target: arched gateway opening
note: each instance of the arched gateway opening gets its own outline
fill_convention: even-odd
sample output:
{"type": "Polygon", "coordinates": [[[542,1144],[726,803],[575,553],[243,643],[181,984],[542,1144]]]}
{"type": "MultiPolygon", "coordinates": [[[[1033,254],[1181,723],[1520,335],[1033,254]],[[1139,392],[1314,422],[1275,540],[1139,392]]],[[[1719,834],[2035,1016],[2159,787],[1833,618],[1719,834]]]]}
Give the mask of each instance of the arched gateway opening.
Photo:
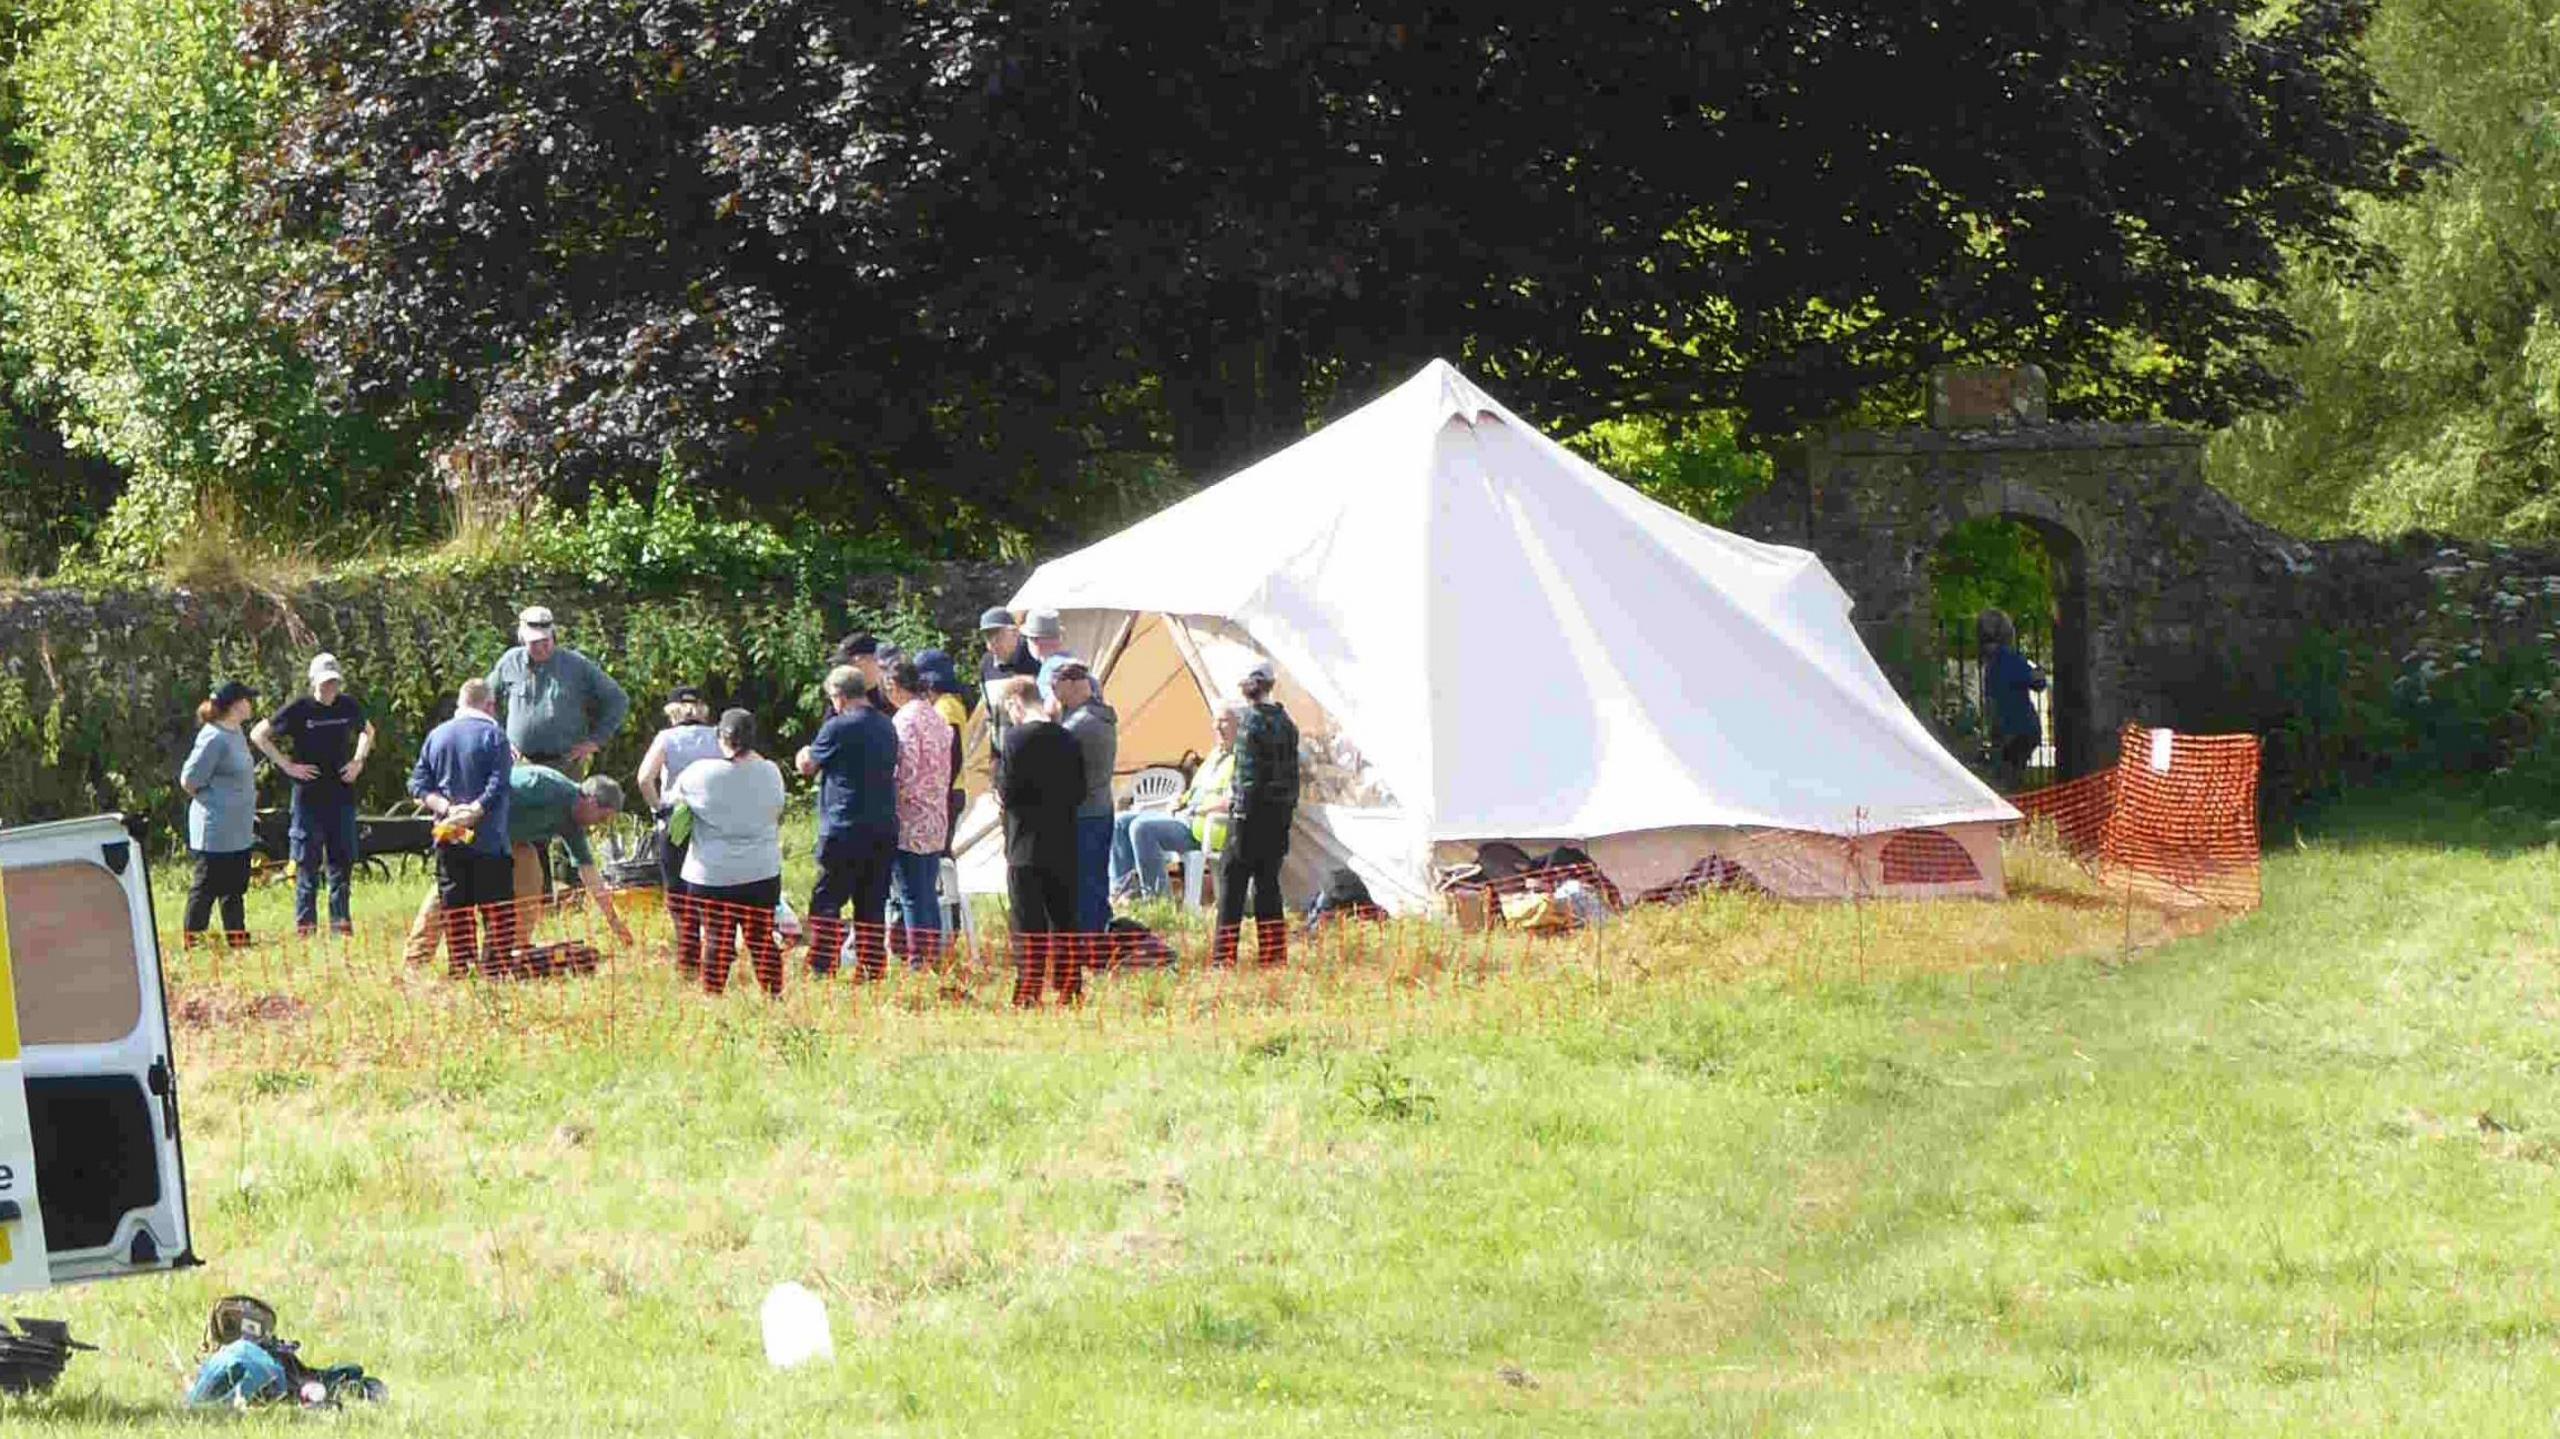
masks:
{"type": "Polygon", "coordinates": [[[1943,534],[1931,552],[1929,611],[1936,661],[1930,673],[1935,686],[1926,699],[1930,720],[1959,756],[1994,783],[2010,788],[2029,788],[2086,773],[2094,762],[2086,747],[2090,711],[2086,547],[2068,527],[2048,517],[2004,511],[1957,523],[1943,534]],[[2041,733],[2022,773],[2004,770],[1998,761],[1996,728],[1983,686],[1985,654],[1977,640],[1977,619],[1990,608],[2006,613],[2015,624],[2018,648],[2048,680],[2045,690],[2032,696],[2041,733]]]}

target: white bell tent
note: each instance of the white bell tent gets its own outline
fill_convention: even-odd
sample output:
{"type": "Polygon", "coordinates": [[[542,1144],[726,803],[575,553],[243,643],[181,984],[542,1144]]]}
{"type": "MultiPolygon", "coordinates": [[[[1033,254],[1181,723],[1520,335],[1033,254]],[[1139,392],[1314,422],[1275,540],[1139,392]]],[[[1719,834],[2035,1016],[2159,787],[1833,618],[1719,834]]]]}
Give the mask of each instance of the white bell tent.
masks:
{"type": "MultiPolygon", "coordinates": [[[[1038,568],[1013,604],[1060,611],[1071,650],[1093,661],[1120,719],[1120,774],[1210,751],[1213,709],[1254,661],[1270,658],[1304,742],[1302,803],[1284,884],[1293,901],[1315,892],[1331,867],[1349,865],[1390,910],[1425,906],[1435,866],[1466,861],[1483,842],[1508,839],[1534,855],[1566,842],[1583,849],[1630,899],[1725,858],[1780,895],[2001,893],[1998,827],[2018,814],[1937,743],[1894,691],[1853,630],[1848,598],[1812,553],[1743,539],[1681,515],[1599,472],[1437,360],[1394,390],[1312,436],[1104,541],[1038,568]]],[[[992,806],[981,795],[959,833],[963,882],[975,893],[1003,888],[992,806]]]]}

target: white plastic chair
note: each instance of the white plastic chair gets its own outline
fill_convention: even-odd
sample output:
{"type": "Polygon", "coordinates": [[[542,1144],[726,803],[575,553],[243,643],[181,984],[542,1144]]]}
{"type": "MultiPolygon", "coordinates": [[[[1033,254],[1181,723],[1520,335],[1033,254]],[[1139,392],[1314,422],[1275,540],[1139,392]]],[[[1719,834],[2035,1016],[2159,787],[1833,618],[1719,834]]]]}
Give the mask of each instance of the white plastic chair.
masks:
{"type": "Polygon", "coordinates": [[[1170,812],[1180,800],[1189,783],[1180,770],[1159,766],[1140,770],[1132,779],[1130,785],[1130,806],[1133,811],[1154,812],[1170,812]]]}
{"type": "Polygon", "coordinates": [[[937,898],[942,917],[943,932],[947,935],[963,934],[974,948],[975,937],[971,910],[955,860],[946,856],[941,860],[937,884],[937,898]]]}

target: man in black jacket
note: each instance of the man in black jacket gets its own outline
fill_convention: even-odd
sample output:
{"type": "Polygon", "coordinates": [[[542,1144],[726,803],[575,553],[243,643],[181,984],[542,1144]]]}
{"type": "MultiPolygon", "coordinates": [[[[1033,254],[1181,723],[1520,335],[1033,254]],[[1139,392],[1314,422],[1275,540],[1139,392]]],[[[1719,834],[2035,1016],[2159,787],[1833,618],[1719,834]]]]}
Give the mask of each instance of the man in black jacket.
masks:
{"type": "Polygon", "coordinates": [[[988,686],[987,705],[1006,716],[998,795],[1002,807],[1017,971],[1016,1005],[1037,1008],[1046,989],[1054,985],[1063,1002],[1074,1003],[1081,995],[1081,957],[1076,948],[1076,810],[1086,791],[1084,757],[1077,740],[1053,719],[1032,680],[1010,675],[988,686]]]}
{"type": "Polygon", "coordinates": [[[1272,698],[1277,675],[1267,660],[1250,669],[1239,687],[1247,705],[1235,745],[1232,823],[1219,874],[1219,915],[1211,963],[1234,965],[1249,891],[1257,930],[1257,959],[1265,966],[1281,965],[1286,959],[1287,923],[1279,873],[1287,853],[1299,790],[1299,733],[1285,709],[1272,698]]]}

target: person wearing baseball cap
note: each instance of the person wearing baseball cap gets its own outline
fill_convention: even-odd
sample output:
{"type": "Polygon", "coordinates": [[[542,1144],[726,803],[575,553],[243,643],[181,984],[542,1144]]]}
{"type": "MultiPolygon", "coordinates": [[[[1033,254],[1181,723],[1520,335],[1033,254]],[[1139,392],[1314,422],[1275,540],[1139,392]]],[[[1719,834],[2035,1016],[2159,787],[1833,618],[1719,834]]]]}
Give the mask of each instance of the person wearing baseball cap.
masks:
{"type": "Polygon", "coordinates": [[[851,904],[856,978],[872,981],[886,974],[886,908],[892,881],[898,828],[895,790],[898,742],[894,724],[866,703],[862,676],[854,665],[839,665],[823,681],[831,714],[794,758],[800,775],[820,779],[817,813],[817,878],[807,906],[811,971],[823,975],[836,971],[848,931],[842,913],[851,904]]]}
{"type": "Polygon", "coordinates": [[[886,695],[883,683],[883,652],[894,653],[896,647],[885,643],[869,632],[858,632],[839,642],[830,656],[830,669],[849,666],[858,672],[864,688],[863,700],[872,709],[885,717],[892,715],[895,709],[886,695]]]}
{"type": "Polygon", "coordinates": [[[985,610],[980,619],[979,630],[985,646],[980,678],[981,686],[1010,675],[1033,677],[1037,675],[1038,661],[1025,643],[1015,615],[1007,608],[998,607],[985,610]]]}
{"type": "MultiPolygon", "coordinates": [[[[1081,659],[1066,645],[1061,617],[1056,610],[1041,609],[1029,611],[1022,625],[1026,648],[1038,657],[1038,663],[1033,672],[1043,698],[1054,705],[1058,700],[1051,681],[1056,663],[1062,659],[1081,659]]],[[[1093,697],[1098,700],[1102,698],[1101,678],[1088,667],[1087,676],[1093,687],[1093,697]]]]}
{"type": "Polygon", "coordinates": [[[295,924],[299,935],[312,936],[318,925],[318,892],[324,871],[328,882],[330,925],[337,935],[351,934],[351,881],[356,853],[357,811],[353,788],[373,750],[376,735],[360,704],[345,692],[344,673],[336,656],[323,652],[308,663],[309,694],[296,698],[251,731],[250,740],[293,784],[289,833],[295,873],[295,924]]]}
{"type": "Polygon", "coordinates": [[[237,948],[250,942],[243,915],[254,846],[255,798],[254,761],[242,730],[259,692],[237,680],[222,683],[195,709],[200,727],[180,774],[180,786],[189,797],[187,842],[195,868],[184,912],[182,939],[190,947],[207,928],[218,903],[229,942],[237,948]]]}
{"type": "Polygon", "coordinates": [[[1279,883],[1299,794],[1299,735],[1293,720],[1273,696],[1277,671],[1264,660],[1250,667],[1238,686],[1246,705],[1237,736],[1229,839],[1220,859],[1218,915],[1212,965],[1231,966],[1237,961],[1242,923],[1249,895],[1257,929],[1257,959],[1265,967],[1285,963],[1288,922],[1279,883]]]}
{"type": "Polygon", "coordinates": [[[1117,764],[1117,713],[1101,700],[1086,662],[1072,655],[1059,655],[1043,663],[1042,690],[1054,694],[1061,724],[1078,742],[1088,789],[1075,811],[1076,879],[1074,894],[1075,929],[1085,933],[1102,933],[1111,917],[1108,874],[1114,818],[1112,780],[1117,764]]]}
{"type": "Polygon", "coordinates": [[[629,709],[628,694],[589,658],[556,642],[556,620],[548,607],[534,604],[520,612],[516,645],[504,652],[488,676],[509,741],[524,760],[576,773],[621,728],[629,709]]]}

